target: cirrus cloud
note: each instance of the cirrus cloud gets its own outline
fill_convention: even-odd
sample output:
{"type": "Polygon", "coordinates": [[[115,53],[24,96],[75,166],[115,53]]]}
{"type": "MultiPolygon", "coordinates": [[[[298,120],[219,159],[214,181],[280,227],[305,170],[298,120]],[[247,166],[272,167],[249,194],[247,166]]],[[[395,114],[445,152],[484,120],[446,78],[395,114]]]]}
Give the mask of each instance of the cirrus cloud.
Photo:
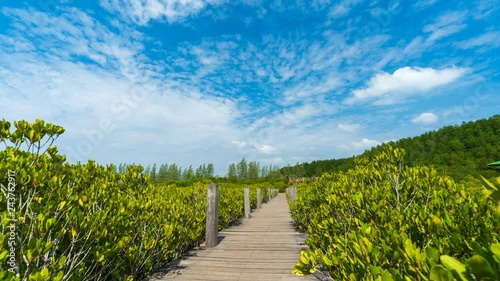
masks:
{"type": "Polygon", "coordinates": [[[197,14],[210,5],[219,5],[226,1],[220,0],[154,0],[146,1],[124,0],[101,0],[101,6],[113,13],[117,13],[127,20],[131,21],[139,25],[147,25],[152,20],[165,19],[170,23],[178,22],[186,18],[197,14]]]}

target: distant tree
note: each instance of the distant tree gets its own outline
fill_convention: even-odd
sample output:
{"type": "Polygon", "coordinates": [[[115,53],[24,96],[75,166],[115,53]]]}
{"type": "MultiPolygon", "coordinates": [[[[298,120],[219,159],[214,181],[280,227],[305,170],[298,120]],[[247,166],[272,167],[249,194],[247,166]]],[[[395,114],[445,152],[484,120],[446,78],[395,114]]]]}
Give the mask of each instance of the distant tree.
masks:
{"type": "Polygon", "coordinates": [[[230,164],[228,168],[228,172],[227,177],[232,179],[236,179],[238,176],[236,166],[233,162],[233,164],[230,164]]]}
{"type": "Polygon", "coordinates": [[[112,171],[116,173],[118,172],[117,166],[113,164],[110,164],[109,166],[111,170],[112,171]]]}
{"type": "Polygon", "coordinates": [[[191,165],[189,167],[184,170],[183,175],[183,179],[185,180],[189,180],[194,179],[194,171],[191,165]]]}
{"type": "Polygon", "coordinates": [[[248,178],[252,180],[259,178],[259,173],[260,169],[259,165],[260,165],[259,163],[255,161],[252,161],[248,163],[248,178]]]}
{"type": "Polygon", "coordinates": [[[280,178],[284,175],[281,172],[280,168],[276,165],[270,165],[269,168],[269,178],[280,178]]]}
{"type": "Polygon", "coordinates": [[[201,164],[196,170],[195,173],[195,178],[198,179],[202,179],[203,177],[203,168],[201,164]]]}
{"type": "MultiPolygon", "coordinates": [[[[458,181],[464,179],[469,175],[476,177],[480,175],[490,178],[496,176],[495,171],[490,170],[485,166],[487,163],[500,160],[500,115],[496,115],[487,119],[483,119],[471,122],[464,122],[460,125],[447,126],[435,131],[430,131],[415,137],[402,139],[377,146],[365,151],[361,156],[370,157],[380,153],[388,145],[403,149],[407,152],[402,163],[409,166],[424,165],[432,165],[440,172],[450,176],[458,181]]],[[[310,163],[299,163],[292,167],[288,166],[281,169],[281,173],[285,175],[298,176],[302,173],[308,177],[319,176],[326,172],[332,172],[347,171],[355,166],[354,156],[349,158],[314,161],[310,163]]]]}
{"type": "Polygon", "coordinates": [[[201,172],[202,178],[206,178],[208,177],[206,164],[202,164],[201,167],[201,172]]]}
{"type": "Polygon", "coordinates": [[[180,174],[178,166],[176,164],[172,164],[168,167],[166,175],[166,180],[178,180],[180,176],[180,174]]]}
{"type": "Polygon", "coordinates": [[[167,180],[168,168],[168,164],[165,163],[161,165],[159,169],[157,179],[160,180],[167,180]]]}
{"type": "Polygon", "coordinates": [[[150,175],[150,177],[151,181],[155,181],[156,179],[156,163],[154,163],[151,170],[150,175]]]}
{"type": "Polygon", "coordinates": [[[261,168],[260,175],[260,177],[268,177],[269,175],[269,169],[268,167],[263,165],[261,168]]]}
{"type": "Polygon", "coordinates": [[[214,165],[213,163],[210,163],[207,165],[206,172],[208,178],[213,178],[214,176],[214,165]]]}
{"type": "Polygon", "coordinates": [[[237,174],[239,179],[248,179],[248,166],[247,162],[244,157],[237,165],[237,174]]]}

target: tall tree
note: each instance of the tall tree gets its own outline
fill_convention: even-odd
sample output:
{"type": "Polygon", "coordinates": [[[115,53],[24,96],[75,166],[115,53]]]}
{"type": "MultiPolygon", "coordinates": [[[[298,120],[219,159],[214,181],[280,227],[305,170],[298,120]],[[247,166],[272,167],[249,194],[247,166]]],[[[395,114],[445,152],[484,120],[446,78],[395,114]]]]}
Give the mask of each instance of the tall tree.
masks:
{"type": "Polygon", "coordinates": [[[167,174],[168,168],[168,164],[165,163],[161,165],[158,172],[158,180],[167,180],[167,174]]]}
{"type": "Polygon", "coordinates": [[[260,171],[259,163],[255,161],[252,161],[248,163],[248,178],[252,180],[254,180],[258,178],[259,176],[259,169],[260,171]]]}
{"type": "Polygon", "coordinates": [[[262,177],[268,177],[269,175],[269,170],[267,166],[263,165],[261,168],[260,175],[262,177]]]}
{"type": "Polygon", "coordinates": [[[207,172],[206,164],[202,164],[201,169],[202,178],[206,178],[208,177],[207,172]]]}
{"type": "Polygon", "coordinates": [[[169,180],[178,180],[179,178],[179,169],[177,165],[176,164],[172,164],[168,167],[166,179],[169,180]]]}
{"type": "Polygon", "coordinates": [[[230,164],[228,168],[228,172],[227,177],[232,179],[236,179],[238,176],[236,166],[233,162],[232,164],[230,164]]]}
{"type": "Polygon", "coordinates": [[[194,178],[194,171],[191,165],[189,167],[184,170],[183,177],[184,180],[190,180],[194,178]]]}
{"type": "Polygon", "coordinates": [[[214,165],[213,163],[209,163],[207,166],[206,171],[208,179],[209,178],[213,178],[214,176],[214,165]]]}
{"type": "Polygon", "coordinates": [[[198,179],[202,179],[203,177],[203,172],[202,165],[201,165],[196,169],[195,174],[195,178],[198,179]]]}
{"type": "Polygon", "coordinates": [[[156,179],[156,163],[154,163],[150,173],[150,177],[151,181],[155,181],[156,179]]]}
{"type": "Polygon", "coordinates": [[[237,170],[238,178],[241,179],[248,179],[248,164],[244,157],[237,165],[237,170]]]}

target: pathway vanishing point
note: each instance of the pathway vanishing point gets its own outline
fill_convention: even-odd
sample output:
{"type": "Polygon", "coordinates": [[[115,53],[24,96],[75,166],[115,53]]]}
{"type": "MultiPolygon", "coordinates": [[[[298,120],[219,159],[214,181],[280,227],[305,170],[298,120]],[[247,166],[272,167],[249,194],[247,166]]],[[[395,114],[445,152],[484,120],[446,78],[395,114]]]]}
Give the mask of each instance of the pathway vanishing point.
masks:
{"type": "Polygon", "coordinates": [[[301,277],[293,275],[291,271],[299,259],[301,249],[306,249],[304,242],[306,235],[298,232],[294,227],[285,193],[281,193],[261,208],[253,211],[250,219],[242,219],[241,224],[227,229],[219,233],[219,245],[214,248],[193,250],[170,271],[159,279],[149,278],[153,280],[198,281],[198,280],[215,281],[277,281],[283,280],[290,281],[316,281],[321,280],[314,276],[301,277]]]}

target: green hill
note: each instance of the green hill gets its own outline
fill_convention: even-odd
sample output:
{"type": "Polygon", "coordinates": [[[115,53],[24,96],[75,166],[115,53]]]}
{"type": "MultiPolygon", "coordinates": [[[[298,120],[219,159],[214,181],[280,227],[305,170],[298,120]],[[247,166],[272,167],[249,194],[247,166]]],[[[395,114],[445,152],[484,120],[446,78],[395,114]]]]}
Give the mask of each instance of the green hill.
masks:
{"type": "MultiPolygon", "coordinates": [[[[500,160],[500,115],[496,115],[487,119],[483,119],[471,122],[465,122],[460,125],[447,126],[435,131],[430,131],[416,137],[401,139],[397,141],[380,145],[364,152],[361,156],[373,156],[389,145],[407,150],[404,164],[411,166],[422,165],[433,165],[441,172],[450,176],[457,180],[461,180],[468,175],[475,177],[482,175],[488,178],[498,175],[499,171],[487,166],[488,163],[500,160]]],[[[283,175],[312,177],[321,175],[326,172],[342,171],[354,167],[354,157],[349,158],[315,161],[282,168],[281,171],[283,175]]]]}

